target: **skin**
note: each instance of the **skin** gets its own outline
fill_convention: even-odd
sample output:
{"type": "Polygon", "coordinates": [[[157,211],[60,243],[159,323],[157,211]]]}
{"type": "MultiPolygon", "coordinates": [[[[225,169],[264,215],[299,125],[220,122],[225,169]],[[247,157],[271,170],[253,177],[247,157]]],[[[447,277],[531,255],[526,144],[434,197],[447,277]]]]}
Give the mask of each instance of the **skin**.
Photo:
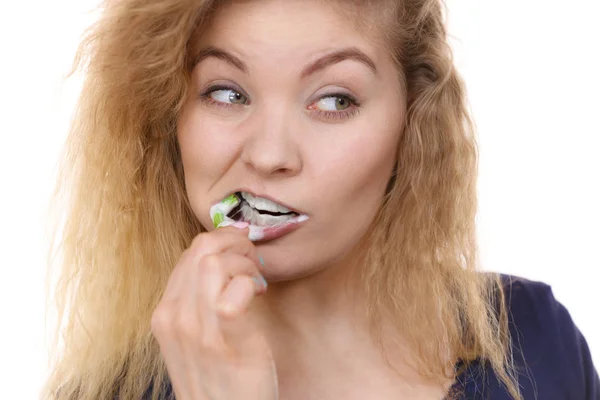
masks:
{"type": "MultiPolygon", "coordinates": [[[[190,94],[179,118],[178,135],[185,172],[186,186],[194,214],[210,232],[200,235],[187,252],[204,256],[182,258],[153,319],[153,330],[161,345],[178,398],[203,399],[191,382],[205,371],[191,359],[183,363],[186,354],[205,354],[189,343],[220,323],[237,337],[253,337],[262,366],[276,364],[280,399],[362,399],[366,398],[441,399],[448,385],[424,381],[410,365],[411,351],[392,335],[386,353],[401,376],[392,371],[382,358],[381,351],[369,335],[362,292],[351,271],[359,268],[363,248],[361,242],[379,207],[395,163],[397,145],[403,122],[405,104],[394,64],[374,33],[360,31],[352,20],[325,2],[304,0],[234,2],[219,11],[205,36],[199,40],[198,51],[209,47],[223,50],[243,63],[245,71],[220,57],[208,54],[193,69],[190,94]],[[253,260],[253,265],[241,270],[230,265],[236,259],[219,245],[220,231],[235,232],[234,226],[214,231],[208,208],[232,192],[242,188],[271,196],[311,217],[300,229],[273,241],[252,243],[245,238],[248,229],[237,228],[238,248],[252,248],[238,254],[253,260]],[[360,50],[373,65],[351,58],[330,64],[303,77],[302,72],[320,58],[337,51],[350,48],[360,50]],[[173,323],[172,315],[186,315],[198,303],[205,305],[194,315],[201,315],[198,327],[191,329],[183,323],[173,323]],[[252,286],[249,280],[236,280],[236,274],[258,276],[258,271],[270,281],[268,291],[252,286]],[[357,98],[359,106],[350,104],[330,95],[342,93],[357,98]],[[228,85],[235,90],[206,93],[213,85],[228,85]],[[256,254],[262,255],[265,265],[256,262],[256,254]]],[[[259,380],[268,388],[273,377],[265,367],[259,380]]],[[[214,397],[220,399],[236,398],[235,392],[214,397]]],[[[222,365],[227,356],[212,360],[214,365],[222,365]]],[[[226,341],[224,333],[217,342],[226,341]]]]}

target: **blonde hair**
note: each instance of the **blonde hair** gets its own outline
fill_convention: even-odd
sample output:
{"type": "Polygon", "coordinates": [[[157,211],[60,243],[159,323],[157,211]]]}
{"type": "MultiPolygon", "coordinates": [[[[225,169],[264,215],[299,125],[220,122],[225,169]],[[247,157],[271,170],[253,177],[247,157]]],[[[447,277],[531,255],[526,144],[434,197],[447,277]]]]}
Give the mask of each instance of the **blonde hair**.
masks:
{"type": "MultiPolygon", "coordinates": [[[[204,230],[192,213],[184,188],[183,171],[176,136],[176,119],[188,92],[191,38],[207,26],[220,0],[122,0],[105,2],[101,19],[89,31],[78,50],[73,69],[85,68],[86,77],[62,163],[54,203],[59,212],[54,251],[60,254],[55,294],[59,313],[53,368],[42,397],[46,399],[138,399],[153,386],[152,399],[163,398],[168,376],[158,348],[150,331],[150,320],[177,259],[195,235],[204,230]]],[[[370,242],[364,274],[375,336],[380,333],[378,322],[387,314],[415,351],[418,370],[425,376],[439,379],[448,378],[448,356],[468,361],[480,358],[488,361],[514,398],[521,399],[511,363],[506,311],[497,275],[478,273],[475,232],[477,148],[462,82],[455,69],[446,37],[441,0],[354,1],[355,5],[381,10],[392,21],[383,33],[399,71],[407,98],[406,121],[400,140],[395,173],[369,236],[370,242]]]]}

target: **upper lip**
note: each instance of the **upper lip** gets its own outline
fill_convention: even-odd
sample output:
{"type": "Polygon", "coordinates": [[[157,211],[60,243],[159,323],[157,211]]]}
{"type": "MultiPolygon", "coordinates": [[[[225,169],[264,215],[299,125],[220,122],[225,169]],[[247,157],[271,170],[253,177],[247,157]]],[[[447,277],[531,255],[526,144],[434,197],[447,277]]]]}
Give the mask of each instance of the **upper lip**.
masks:
{"type": "Polygon", "coordinates": [[[234,193],[244,192],[248,193],[254,197],[258,197],[266,199],[283,206],[296,213],[300,215],[305,213],[302,212],[295,208],[276,198],[267,194],[259,194],[251,190],[247,189],[238,189],[233,192],[234,193]]]}

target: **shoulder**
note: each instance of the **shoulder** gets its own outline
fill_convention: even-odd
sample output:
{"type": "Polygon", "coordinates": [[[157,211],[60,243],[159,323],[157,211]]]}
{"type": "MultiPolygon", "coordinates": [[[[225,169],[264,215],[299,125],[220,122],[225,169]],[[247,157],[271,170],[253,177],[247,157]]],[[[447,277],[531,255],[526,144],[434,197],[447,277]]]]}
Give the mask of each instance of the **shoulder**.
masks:
{"type": "Polygon", "coordinates": [[[572,357],[582,356],[581,351],[589,352],[584,337],[575,325],[567,309],[555,298],[551,287],[544,283],[513,276],[501,275],[502,287],[508,312],[509,326],[513,343],[517,351],[519,346],[530,355],[529,362],[533,362],[538,357],[547,357],[553,354],[557,356],[566,356],[560,360],[568,363],[572,357]],[[567,350],[573,350],[572,354],[562,354],[567,350]]]}
{"type": "Polygon", "coordinates": [[[502,288],[505,298],[505,302],[509,315],[509,325],[513,334],[513,339],[537,339],[529,344],[534,347],[542,349],[550,342],[555,342],[566,336],[570,338],[576,335],[576,329],[567,309],[555,298],[551,287],[545,283],[533,281],[518,277],[505,275],[501,275],[502,288]]]}
{"type": "Polygon", "coordinates": [[[514,359],[525,399],[600,399],[600,383],[593,365],[589,349],[584,337],[574,323],[567,309],[555,298],[551,287],[544,283],[513,276],[501,275],[502,289],[504,293],[513,348],[514,359]]]}

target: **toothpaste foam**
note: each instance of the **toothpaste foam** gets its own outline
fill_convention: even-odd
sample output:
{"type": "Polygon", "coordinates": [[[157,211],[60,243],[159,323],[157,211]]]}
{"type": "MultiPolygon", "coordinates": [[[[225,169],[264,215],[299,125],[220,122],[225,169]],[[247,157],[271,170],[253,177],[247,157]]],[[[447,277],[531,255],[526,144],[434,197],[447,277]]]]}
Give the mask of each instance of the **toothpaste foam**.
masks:
{"type": "MultiPolygon", "coordinates": [[[[215,228],[219,228],[229,226],[237,222],[227,216],[234,208],[240,204],[241,200],[236,194],[231,194],[220,202],[211,206],[209,211],[211,219],[215,228]]],[[[259,241],[264,238],[266,229],[273,228],[270,226],[264,226],[250,225],[248,238],[252,241],[259,241]]],[[[308,216],[304,214],[282,224],[299,223],[308,220],[308,216]]]]}

